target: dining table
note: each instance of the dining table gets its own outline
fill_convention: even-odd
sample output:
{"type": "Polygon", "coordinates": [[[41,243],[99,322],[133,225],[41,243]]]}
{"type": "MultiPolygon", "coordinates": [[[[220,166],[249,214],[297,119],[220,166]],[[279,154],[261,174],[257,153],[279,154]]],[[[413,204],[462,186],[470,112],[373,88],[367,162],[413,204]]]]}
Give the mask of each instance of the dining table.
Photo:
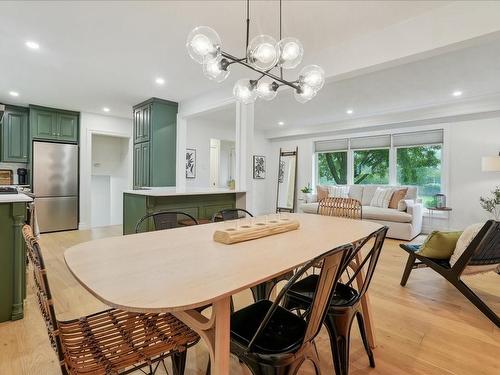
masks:
{"type": "Polygon", "coordinates": [[[297,213],[288,215],[300,222],[300,227],[292,231],[228,245],[213,241],[214,231],[223,229],[227,223],[222,222],[164,230],[93,240],[70,247],[64,253],[65,262],[73,275],[90,293],[108,306],[128,311],[143,313],[171,313],[199,334],[207,345],[211,361],[211,374],[228,375],[230,359],[230,334],[231,296],[239,292],[290,271],[326,252],[345,245],[358,242],[380,228],[378,223],[326,216],[297,213]],[[211,315],[207,317],[198,311],[202,306],[212,305],[211,315]]]}

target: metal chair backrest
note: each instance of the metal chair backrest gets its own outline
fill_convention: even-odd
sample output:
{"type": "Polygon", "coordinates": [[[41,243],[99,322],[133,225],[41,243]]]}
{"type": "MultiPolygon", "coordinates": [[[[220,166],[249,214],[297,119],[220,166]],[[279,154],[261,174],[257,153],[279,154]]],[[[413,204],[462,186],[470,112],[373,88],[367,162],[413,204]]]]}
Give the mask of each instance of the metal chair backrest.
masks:
{"type": "MultiPolygon", "coordinates": [[[[179,211],[162,211],[148,214],[142,217],[136,225],[135,229],[135,233],[141,232],[141,225],[146,222],[145,226],[149,224],[149,220],[151,217],[154,230],[158,230],[171,229],[183,226],[198,225],[198,221],[194,217],[187,213],[179,211]]],[[[145,229],[147,232],[147,226],[145,229]]]]}
{"type": "Polygon", "coordinates": [[[500,222],[493,220],[488,220],[471,242],[452,268],[460,274],[466,266],[475,266],[496,264],[500,264],[500,222]]]}
{"type": "Polygon", "coordinates": [[[343,198],[327,197],[320,201],[318,207],[317,213],[321,215],[329,216],[333,216],[346,218],[357,219],[362,219],[362,207],[361,202],[355,199],[351,198],[343,198]]]}
{"type": "Polygon", "coordinates": [[[245,216],[253,217],[253,215],[248,211],[244,209],[238,208],[234,208],[236,209],[225,209],[220,211],[216,213],[212,216],[212,222],[220,221],[235,220],[237,219],[247,217],[245,216]]]}
{"type": "Polygon", "coordinates": [[[353,252],[353,246],[349,244],[330,251],[308,262],[298,270],[282,289],[268,311],[253,337],[250,341],[247,349],[251,351],[256,341],[263,332],[283,298],[292,286],[296,282],[309,270],[319,263],[322,264],[317,286],[310,309],[307,315],[307,327],[302,343],[302,347],[313,340],[319,332],[323,321],[327,312],[332,293],[339,278],[347,264],[344,260],[353,252]]]}
{"type": "Polygon", "coordinates": [[[53,348],[58,355],[61,366],[63,368],[64,355],[62,349],[55,312],[53,301],[48,281],[47,274],[39,243],[33,235],[32,228],[28,225],[24,225],[22,229],[23,236],[26,244],[28,257],[33,269],[33,280],[39,307],[47,328],[49,339],[53,348]]]}

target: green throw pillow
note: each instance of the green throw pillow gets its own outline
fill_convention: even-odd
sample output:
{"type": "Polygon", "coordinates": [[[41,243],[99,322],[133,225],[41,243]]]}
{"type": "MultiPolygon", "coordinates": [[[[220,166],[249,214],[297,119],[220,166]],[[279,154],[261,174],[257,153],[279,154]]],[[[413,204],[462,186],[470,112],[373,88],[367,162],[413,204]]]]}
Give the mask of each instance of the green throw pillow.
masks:
{"type": "Polygon", "coordinates": [[[440,259],[449,259],[453,253],[455,249],[456,244],[462,232],[460,231],[451,232],[447,232],[433,231],[428,236],[425,241],[422,245],[418,253],[418,254],[429,258],[440,259]]]}

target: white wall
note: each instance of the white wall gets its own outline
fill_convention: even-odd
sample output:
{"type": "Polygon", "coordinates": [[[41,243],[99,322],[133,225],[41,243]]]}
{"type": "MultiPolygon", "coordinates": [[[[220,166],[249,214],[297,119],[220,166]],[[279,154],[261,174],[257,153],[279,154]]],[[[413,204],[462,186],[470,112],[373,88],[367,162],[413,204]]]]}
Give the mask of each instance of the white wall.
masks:
{"type": "MultiPolygon", "coordinates": [[[[92,149],[92,134],[98,134],[128,138],[128,152],[124,168],[127,170],[125,179],[128,188],[132,188],[132,142],[133,126],[132,119],[128,119],[89,113],[81,113],[80,122],[81,126],[80,131],[80,218],[79,229],[86,229],[91,227],[91,201],[92,149]]],[[[122,218],[117,212],[118,202],[111,203],[112,221],[116,223],[121,223],[122,218]]],[[[122,196],[114,197],[120,202],[118,206],[121,206],[122,196]]]]}
{"type": "MultiPolygon", "coordinates": [[[[479,206],[479,197],[486,194],[496,186],[500,184],[500,172],[481,172],[481,156],[497,155],[500,150],[500,117],[492,117],[473,120],[436,123],[433,127],[446,129],[444,150],[443,173],[448,205],[453,208],[449,223],[442,219],[434,219],[433,226],[438,229],[446,229],[448,225],[452,229],[461,230],[470,224],[487,220],[490,216],[479,206]]],[[[317,137],[310,136],[287,140],[271,140],[269,149],[270,155],[267,161],[268,176],[266,186],[259,187],[269,192],[269,199],[267,199],[267,207],[261,207],[265,211],[272,211],[275,206],[279,149],[291,150],[298,146],[298,162],[297,185],[298,189],[310,183],[314,187],[313,174],[314,141],[317,137]]],[[[390,131],[397,132],[397,124],[390,131]]],[[[424,224],[427,228],[430,220],[425,220],[424,224]]],[[[401,125],[401,130],[410,130],[401,125]]],[[[355,136],[362,133],[351,133],[355,136]]],[[[346,133],[343,137],[352,135],[346,133]]]]}
{"type": "Polygon", "coordinates": [[[218,123],[205,120],[201,118],[194,118],[187,121],[187,127],[186,148],[191,149],[196,149],[196,178],[192,179],[190,178],[186,179],[186,186],[191,188],[196,187],[201,187],[205,188],[209,187],[210,169],[210,138],[229,141],[235,141],[235,124],[227,123],[218,123]]]}
{"type": "Polygon", "coordinates": [[[92,165],[91,200],[91,227],[121,224],[123,219],[123,192],[129,188],[128,180],[129,164],[129,138],[111,136],[107,135],[92,134],[92,165]]]}

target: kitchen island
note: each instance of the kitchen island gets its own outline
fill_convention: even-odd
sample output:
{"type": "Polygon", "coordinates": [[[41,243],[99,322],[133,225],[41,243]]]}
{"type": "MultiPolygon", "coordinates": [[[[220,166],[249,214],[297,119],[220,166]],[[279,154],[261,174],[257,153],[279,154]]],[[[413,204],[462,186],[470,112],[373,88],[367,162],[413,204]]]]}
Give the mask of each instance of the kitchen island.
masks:
{"type": "Polygon", "coordinates": [[[245,208],[245,192],[236,190],[207,188],[208,189],[180,189],[173,187],[151,187],[125,191],[123,199],[123,234],[129,234],[134,233],[136,225],[142,217],[153,212],[166,211],[179,211],[187,213],[198,219],[211,219],[213,214],[223,209],[234,208],[245,208]]]}
{"type": "Polygon", "coordinates": [[[33,199],[24,194],[20,193],[18,194],[0,194],[0,322],[12,320],[22,319],[24,314],[23,305],[26,294],[26,255],[24,241],[22,235],[22,226],[26,220],[27,212],[27,205],[33,199]]]}

